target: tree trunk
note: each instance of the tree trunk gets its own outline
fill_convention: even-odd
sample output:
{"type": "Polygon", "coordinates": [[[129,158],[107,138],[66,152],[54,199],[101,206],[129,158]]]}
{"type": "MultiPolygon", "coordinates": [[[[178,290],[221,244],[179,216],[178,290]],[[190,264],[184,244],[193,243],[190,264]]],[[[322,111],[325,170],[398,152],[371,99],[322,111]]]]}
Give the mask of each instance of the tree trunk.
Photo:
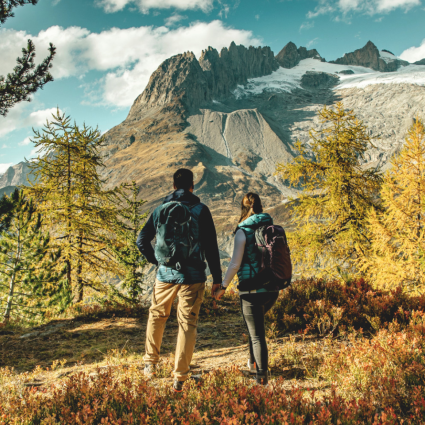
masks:
{"type": "Polygon", "coordinates": [[[12,308],[16,278],[16,274],[17,264],[19,263],[21,255],[21,239],[20,228],[18,228],[17,243],[17,248],[16,257],[14,261],[12,275],[10,281],[9,288],[9,292],[7,300],[5,313],[4,316],[4,322],[7,323],[9,322],[12,308]]]}
{"type": "Polygon", "coordinates": [[[82,254],[83,256],[82,250],[83,236],[82,238],[81,232],[79,232],[78,239],[78,249],[77,270],[77,302],[82,302],[84,297],[84,289],[82,271],[82,254]]]}
{"type": "Polygon", "coordinates": [[[8,323],[10,319],[10,315],[12,307],[12,303],[14,294],[15,282],[15,277],[16,275],[14,271],[13,274],[11,278],[9,288],[9,292],[7,300],[6,308],[4,316],[4,323],[8,323]]]}

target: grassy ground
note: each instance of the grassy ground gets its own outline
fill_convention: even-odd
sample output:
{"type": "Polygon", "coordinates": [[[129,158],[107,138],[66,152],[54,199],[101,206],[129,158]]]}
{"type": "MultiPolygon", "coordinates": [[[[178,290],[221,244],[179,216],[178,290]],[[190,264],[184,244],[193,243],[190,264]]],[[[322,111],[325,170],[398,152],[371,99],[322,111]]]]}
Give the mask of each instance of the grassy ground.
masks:
{"type": "MultiPolygon", "coordinates": [[[[201,388],[188,383],[183,396],[171,392],[173,360],[178,328],[174,307],[166,328],[163,341],[161,366],[157,377],[149,382],[143,374],[143,360],[147,309],[82,312],[70,319],[52,321],[36,328],[29,329],[16,326],[0,329],[0,424],[125,423],[220,423],[227,424],[250,423],[389,424],[402,423],[423,424],[425,415],[425,314],[411,310],[408,321],[401,326],[397,323],[364,333],[355,330],[335,332],[332,320],[323,333],[323,324],[328,321],[327,313],[319,309],[321,316],[310,316],[307,328],[315,323],[316,329],[291,331],[286,328],[292,323],[299,325],[291,313],[279,313],[288,302],[283,294],[267,324],[271,379],[270,386],[258,388],[246,367],[248,357],[247,332],[239,310],[238,296],[228,296],[217,305],[208,295],[201,310],[196,349],[191,367],[195,374],[202,373],[204,378],[201,388]]],[[[294,286],[291,300],[312,286],[321,290],[322,283],[301,283],[294,286]]],[[[379,303],[386,312],[386,304],[379,303]]]]}
{"type": "MultiPolygon", "coordinates": [[[[64,320],[56,320],[31,329],[16,327],[1,331],[5,335],[0,335],[0,367],[14,368],[17,373],[32,372],[38,367],[44,370],[36,376],[37,386],[50,385],[54,380],[82,370],[90,373],[98,367],[110,364],[112,359],[120,358],[131,364],[143,365],[145,334],[148,313],[146,309],[140,311],[137,317],[130,317],[127,311],[117,311],[101,318],[90,315],[64,320]],[[52,371],[52,365],[56,365],[52,371]]],[[[207,296],[201,311],[196,348],[191,369],[198,372],[206,372],[226,366],[236,366],[247,373],[246,365],[248,358],[247,331],[241,315],[237,297],[224,299],[217,305],[207,296]]],[[[302,385],[308,375],[303,366],[297,359],[296,350],[307,352],[312,351],[307,347],[314,346],[314,351],[322,339],[312,336],[302,338],[298,336],[277,337],[273,332],[273,327],[268,329],[272,376],[298,380],[298,384],[302,385]],[[273,359],[286,347],[292,346],[292,365],[289,356],[284,368],[273,359]]],[[[165,330],[162,347],[162,357],[173,361],[178,329],[177,319],[174,307],[165,330]]]]}

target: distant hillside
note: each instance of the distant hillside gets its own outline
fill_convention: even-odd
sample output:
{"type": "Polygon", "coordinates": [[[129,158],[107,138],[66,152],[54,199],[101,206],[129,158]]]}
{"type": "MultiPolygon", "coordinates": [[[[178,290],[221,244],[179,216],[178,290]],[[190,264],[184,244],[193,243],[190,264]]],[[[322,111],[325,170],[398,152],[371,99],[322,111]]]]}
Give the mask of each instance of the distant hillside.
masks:
{"type": "Polygon", "coordinates": [[[176,168],[185,167],[193,168],[196,178],[195,192],[210,206],[218,226],[221,248],[229,252],[231,238],[229,230],[233,228],[243,194],[250,190],[260,193],[267,208],[284,207],[278,214],[282,218],[287,216],[283,202],[290,196],[297,196],[297,192],[285,186],[274,174],[276,163],[291,161],[294,155],[294,144],[298,139],[308,144],[310,128],[321,128],[315,114],[321,107],[341,101],[364,121],[374,136],[378,136],[376,147],[368,152],[366,166],[387,166],[389,160],[403,143],[406,131],[415,115],[425,116],[425,67],[402,61],[387,50],[380,50],[370,41],[363,47],[329,64],[315,51],[289,43],[275,56],[268,47],[257,48],[232,45],[219,53],[211,47],[204,51],[198,60],[191,52],[170,57],[154,72],[144,92],[137,97],[125,121],[105,134],[107,145],[103,151],[106,162],[105,177],[109,177],[111,186],[134,179],[141,187],[140,196],[148,200],[147,207],[152,210],[172,188],[171,177],[176,168]]]}

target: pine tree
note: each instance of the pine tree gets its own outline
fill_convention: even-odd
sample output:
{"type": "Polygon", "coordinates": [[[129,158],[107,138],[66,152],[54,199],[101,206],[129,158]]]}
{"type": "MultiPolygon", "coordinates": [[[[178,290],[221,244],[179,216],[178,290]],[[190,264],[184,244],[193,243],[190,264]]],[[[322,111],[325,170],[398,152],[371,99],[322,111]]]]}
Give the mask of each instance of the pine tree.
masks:
{"type": "Polygon", "coordinates": [[[67,117],[58,111],[51,122],[48,122],[41,132],[35,131],[34,142],[40,153],[37,159],[30,164],[34,178],[34,182],[28,191],[36,200],[57,246],[61,248],[63,261],[66,269],[68,285],[73,289],[75,301],[80,302],[84,299],[84,288],[89,287],[98,292],[106,291],[102,284],[107,274],[116,272],[116,264],[104,241],[105,237],[110,234],[116,210],[112,192],[103,190],[103,182],[99,175],[99,169],[103,167],[99,152],[103,142],[99,130],[84,126],[80,128],[67,117]]]}
{"type": "Polygon", "coordinates": [[[366,229],[366,218],[369,210],[379,208],[376,195],[379,190],[382,178],[378,169],[365,169],[362,165],[367,150],[372,147],[371,140],[363,123],[357,119],[352,111],[345,111],[341,103],[334,109],[325,107],[318,113],[323,129],[310,131],[311,145],[311,153],[298,141],[297,148],[299,154],[291,164],[278,164],[277,173],[291,185],[304,190],[298,199],[292,202],[296,229],[291,236],[291,249],[293,258],[303,273],[319,275],[323,273],[340,276],[356,272],[355,264],[361,254],[368,249],[369,243],[368,233],[366,229]]]}
{"type": "MultiPolygon", "coordinates": [[[[50,43],[49,54],[39,65],[35,66],[34,60],[35,58],[35,47],[32,41],[28,39],[27,47],[22,49],[22,56],[17,58],[17,64],[12,73],[9,73],[6,78],[0,75],[0,115],[5,116],[10,108],[14,106],[18,102],[31,100],[29,96],[49,82],[54,80],[49,71],[52,66],[52,62],[56,52],[56,48],[50,43]]],[[[0,24],[4,24],[8,18],[13,17],[13,8],[27,4],[37,5],[38,0],[0,0],[0,24]]]]}
{"type": "Polygon", "coordinates": [[[125,276],[121,283],[122,288],[127,292],[130,301],[137,302],[142,292],[143,275],[142,268],[146,263],[136,244],[137,238],[146,220],[147,213],[142,214],[142,207],[146,201],[142,200],[138,200],[139,188],[134,180],[131,184],[124,184],[117,189],[119,204],[123,206],[119,211],[115,225],[115,230],[116,240],[112,240],[107,241],[109,246],[119,265],[122,269],[121,274],[125,276]]]}
{"type": "Polygon", "coordinates": [[[49,235],[42,232],[41,214],[37,213],[33,200],[27,198],[22,191],[16,189],[10,198],[14,206],[13,215],[9,229],[0,233],[0,292],[1,296],[0,303],[2,310],[4,322],[7,323],[11,317],[16,317],[29,320],[35,316],[42,316],[49,306],[60,303],[63,307],[68,303],[66,285],[57,269],[57,263],[60,256],[60,251],[51,251],[49,235]]]}
{"type": "Polygon", "coordinates": [[[369,229],[372,241],[370,253],[362,259],[362,268],[378,288],[391,288],[401,284],[408,291],[423,291],[425,287],[425,165],[425,125],[417,118],[406,136],[406,142],[399,154],[391,160],[392,167],[385,175],[381,193],[382,203],[384,208],[383,212],[371,211],[369,217],[369,229]]]}

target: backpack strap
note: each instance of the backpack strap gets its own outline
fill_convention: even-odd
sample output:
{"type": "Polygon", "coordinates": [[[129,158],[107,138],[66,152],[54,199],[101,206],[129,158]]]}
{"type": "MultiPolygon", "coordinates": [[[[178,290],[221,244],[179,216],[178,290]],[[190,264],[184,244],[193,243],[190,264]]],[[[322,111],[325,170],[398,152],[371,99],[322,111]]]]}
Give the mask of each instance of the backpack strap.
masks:
{"type": "MultiPolygon", "coordinates": [[[[255,277],[257,273],[256,272],[247,254],[246,244],[245,246],[244,257],[245,261],[249,266],[253,274],[254,275],[249,277],[255,277]]],[[[248,240],[247,234],[246,232],[243,228],[239,227],[236,228],[235,234],[239,229],[243,231],[245,235],[246,239],[247,242],[248,240]]]]}

